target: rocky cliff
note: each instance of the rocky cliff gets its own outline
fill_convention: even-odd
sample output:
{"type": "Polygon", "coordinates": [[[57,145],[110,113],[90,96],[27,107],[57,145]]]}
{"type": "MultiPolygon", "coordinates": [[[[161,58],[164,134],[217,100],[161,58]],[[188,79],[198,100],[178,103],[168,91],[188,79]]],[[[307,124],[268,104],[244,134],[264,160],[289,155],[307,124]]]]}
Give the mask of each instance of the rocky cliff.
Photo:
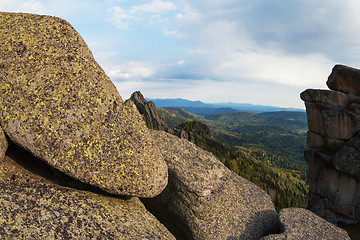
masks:
{"type": "Polygon", "coordinates": [[[309,89],[301,93],[301,97],[305,102],[308,118],[308,143],[309,149],[305,151],[305,157],[308,163],[308,177],[310,188],[310,194],[309,205],[310,209],[320,216],[335,222],[342,221],[350,223],[360,221],[360,215],[359,211],[360,201],[360,93],[360,70],[340,65],[336,65],[328,79],[327,84],[330,90],[319,90],[309,89]]]}
{"type": "Polygon", "coordinates": [[[64,20],[54,17],[26,14],[0,13],[0,173],[0,238],[5,239],[258,239],[319,239],[326,235],[331,239],[348,239],[347,233],[331,224],[324,222],[306,209],[287,209],[277,213],[267,194],[250,182],[229,171],[211,154],[182,139],[164,132],[148,130],[136,107],[125,105],[111,82],[93,58],[85,43],[76,31],[64,20]]]}
{"type": "Polygon", "coordinates": [[[158,112],[155,105],[152,101],[147,101],[144,97],[140,92],[141,91],[136,91],[138,92],[134,92],[129,99],[124,102],[129,105],[132,103],[135,105],[141,115],[142,115],[145,122],[148,128],[156,130],[160,130],[168,132],[171,132],[171,130],[165,121],[162,117],[158,112]]]}

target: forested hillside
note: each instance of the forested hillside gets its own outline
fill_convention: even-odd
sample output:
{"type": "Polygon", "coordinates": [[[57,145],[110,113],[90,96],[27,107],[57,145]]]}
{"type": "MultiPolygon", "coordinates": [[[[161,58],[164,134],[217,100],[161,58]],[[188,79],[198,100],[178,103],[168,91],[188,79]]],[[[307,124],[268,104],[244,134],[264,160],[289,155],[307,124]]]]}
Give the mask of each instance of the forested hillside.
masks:
{"type": "Polygon", "coordinates": [[[161,108],[157,109],[171,128],[185,131],[188,139],[202,148],[211,152],[224,163],[227,167],[258,185],[271,195],[275,203],[277,208],[292,207],[297,206],[306,207],[307,203],[307,189],[305,169],[306,169],[306,164],[303,157],[303,152],[306,142],[306,116],[304,120],[302,113],[279,113],[280,117],[275,117],[276,113],[265,113],[261,115],[245,113],[218,114],[204,118],[188,112],[182,109],[170,108],[172,109],[161,108]]]}
{"type": "MultiPolygon", "coordinates": [[[[307,127],[306,118],[300,121],[298,112],[287,112],[288,116],[293,115],[295,116],[291,119],[284,118],[284,112],[279,113],[275,112],[261,115],[246,113],[219,114],[207,117],[207,120],[210,120],[214,123],[210,126],[215,126],[212,133],[214,137],[232,146],[241,146],[255,151],[260,150],[279,156],[276,158],[277,166],[289,169],[306,170],[306,164],[304,160],[303,152],[306,147],[306,135],[307,127]],[[274,114],[279,114],[280,117],[275,117],[274,114]]],[[[306,113],[299,113],[302,114],[306,116],[306,113]]]]}

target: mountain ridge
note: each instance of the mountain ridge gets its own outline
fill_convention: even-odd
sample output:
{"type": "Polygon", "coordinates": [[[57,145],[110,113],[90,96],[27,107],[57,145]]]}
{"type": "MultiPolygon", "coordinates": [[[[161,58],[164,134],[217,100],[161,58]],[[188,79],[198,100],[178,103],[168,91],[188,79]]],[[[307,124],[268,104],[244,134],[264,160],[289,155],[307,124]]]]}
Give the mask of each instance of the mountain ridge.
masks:
{"type": "Polygon", "coordinates": [[[231,102],[225,103],[205,103],[199,100],[195,101],[185,99],[181,98],[165,99],[156,99],[146,98],[147,101],[152,101],[157,107],[161,107],[168,108],[166,107],[178,108],[182,108],[190,112],[203,116],[207,116],[219,113],[244,112],[248,112],[257,114],[265,112],[290,111],[301,112],[305,112],[305,109],[293,108],[284,108],[272,106],[258,105],[247,103],[235,103],[231,102]]]}

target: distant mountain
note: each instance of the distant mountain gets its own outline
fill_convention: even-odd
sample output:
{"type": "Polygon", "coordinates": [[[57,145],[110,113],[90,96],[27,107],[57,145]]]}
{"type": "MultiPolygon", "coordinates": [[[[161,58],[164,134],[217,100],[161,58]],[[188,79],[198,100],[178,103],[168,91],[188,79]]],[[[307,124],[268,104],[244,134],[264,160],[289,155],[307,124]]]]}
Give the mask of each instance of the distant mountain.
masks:
{"type": "Polygon", "coordinates": [[[153,101],[155,103],[156,107],[188,107],[193,106],[199,107],[212,106],[212,104],[207,104],[200,101],[193,101],[180,98],[172,99],[151,99],[145,98],[149,101],[153,101]]]}
{"type": "Polygon", "coordinates": [[[257,113],[268,112],[288,111],[305,112],[305,110],[304,109],[292,108],[284,108],[271,106],[257,105],[250,104],[246,103],[217,103],[215,104],[221,106],[225,107],[229,107],[237,110],[241,112],[249,112],[259,114],[257,113]]]}
{"type": "Polygon", "coordinates": [[[289,111],[306,112],[302,109],[290,108],[284,108],[269,106],[255,105],[244,103],[218,103],[212,104],[206,103],[199,101],[194,101],[178,98],[174,99],[146,99],[155,103],[156,107],[160,107],[169,108],[167,107],[176,108],[180,108],[184,109],[189,112],[202,116],[208,116],[220,113],[245,112],[255,113],[256,114],[266,112],[285,111],[289,111]]]}

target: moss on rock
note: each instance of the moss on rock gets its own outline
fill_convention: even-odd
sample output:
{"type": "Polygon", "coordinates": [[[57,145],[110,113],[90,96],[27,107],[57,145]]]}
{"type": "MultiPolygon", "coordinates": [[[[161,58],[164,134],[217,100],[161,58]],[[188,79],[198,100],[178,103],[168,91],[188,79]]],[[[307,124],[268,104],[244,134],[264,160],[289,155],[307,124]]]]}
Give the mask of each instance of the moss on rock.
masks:
{"type": "Polygon", "coordinates": [[[167,167],[157,147],[152,140],[142,119],[135,108],[125,106],[115,87],[95,60],[83,39],[67,21],[55,17],[16,13],[0,13],[0,123],[6,133],[12,140],[38,157],[63,172],[86,183],[97,186],[111,193],[145,197],[152,197],[160,193],[167,185],[167,167]]]}

